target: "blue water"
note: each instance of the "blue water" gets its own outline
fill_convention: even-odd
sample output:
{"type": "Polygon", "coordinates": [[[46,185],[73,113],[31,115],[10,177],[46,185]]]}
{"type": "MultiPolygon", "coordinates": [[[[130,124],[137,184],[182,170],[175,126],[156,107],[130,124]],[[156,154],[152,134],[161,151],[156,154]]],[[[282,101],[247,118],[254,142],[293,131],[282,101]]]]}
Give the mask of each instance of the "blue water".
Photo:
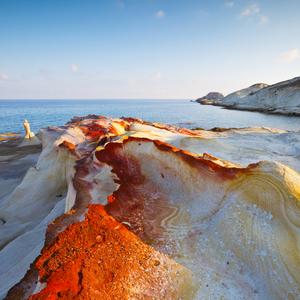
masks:
{"type": "Polygon", "coordinates": [[[97,114],[115,117],[128,116],[140,118],[147,120],[179,125],[190,128],[195,127],[209,128],[216,127],[235,127],[258,126],[264,126],[283,129],[296,130],[300,130],[300,117],[292,117],[273,115],[251,112],[228,110],[212,106],[203,106],[197,103],[193,103],[187,100],[0,100],[0,133],[7,132],[20,132],[23,130],[22,123],[25,118],[29,120],[32,129],[35,133],[41,128],[54,125],[63,125],[74,116],[80,116],[90,114],[97,114]]]}

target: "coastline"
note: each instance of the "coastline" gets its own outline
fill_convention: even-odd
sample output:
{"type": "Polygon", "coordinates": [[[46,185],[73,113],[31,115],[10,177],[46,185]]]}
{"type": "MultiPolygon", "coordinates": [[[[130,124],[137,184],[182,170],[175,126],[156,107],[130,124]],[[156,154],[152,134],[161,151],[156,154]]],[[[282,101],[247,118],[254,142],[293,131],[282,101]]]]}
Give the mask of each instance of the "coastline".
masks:
{"type": "Polygon", "coordinates": [[[300,116],[300,77],[294,77],[294,78],[270,85],[263,83],[258,83],[231,93],[225,96],[223,94],[216,92],[210,92],[205,96],[197,99],[196,102],[205,105],[220,106],[227,109],[245,111],[266,113],[267,114],[293,116],[300,116]]]}
{"type": "Polygon", "coordinates": [[[294,112],[288,112],[278,111],[274,109],[267,110],[265,109],[257,108],[243,107],[239,107],[235,105],[227,105],[215,103],[202,103],[195,101],[193,101],[201,105],[210,106],[215,106],[220,107],[224,109],[233,110],[243,111],[256,112],[272,115],[278,115],[290,117],[300,117],[300,113],[294,112]]]}

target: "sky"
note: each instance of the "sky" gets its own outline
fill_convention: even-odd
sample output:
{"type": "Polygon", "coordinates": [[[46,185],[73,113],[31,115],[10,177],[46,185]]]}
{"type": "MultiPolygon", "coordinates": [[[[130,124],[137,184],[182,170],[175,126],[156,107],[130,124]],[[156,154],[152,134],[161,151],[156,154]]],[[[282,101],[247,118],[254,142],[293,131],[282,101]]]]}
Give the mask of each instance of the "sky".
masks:
{"type": "Polygon", "coordinates": [[[102,98],[192,99],[200,97],[211,91],[217,91],[226,94],[259,82],[272,83],[300,76],[300,0],[265,0],[255,1],[233,0],[224,1],[176,0],[0,0],[0,99],[98,99],[102,98]]]}

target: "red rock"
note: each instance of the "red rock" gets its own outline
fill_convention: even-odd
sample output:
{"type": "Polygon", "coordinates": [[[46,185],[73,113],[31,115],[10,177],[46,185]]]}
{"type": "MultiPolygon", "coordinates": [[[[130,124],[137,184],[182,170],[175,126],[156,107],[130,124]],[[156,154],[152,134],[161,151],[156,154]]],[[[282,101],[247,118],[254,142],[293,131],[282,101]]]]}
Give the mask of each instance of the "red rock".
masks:
{"type": "Polygon", "coordinates": [[[66,230],[59,234],[54,243],[44,249],[36,264],[41,281],[47,282],[47,286],[38,293],[30,297],[31,300],[54,299],[154,299],[172,299],[178,294],[182,293],[185,288],[191,287],[189,272],[142,242],[124,226],[109,216],[101,205],[91,205],[84,221],[69,226],[66,230]],[[176,276],[176,272],[180,273],[180,279],[176,276]]]}

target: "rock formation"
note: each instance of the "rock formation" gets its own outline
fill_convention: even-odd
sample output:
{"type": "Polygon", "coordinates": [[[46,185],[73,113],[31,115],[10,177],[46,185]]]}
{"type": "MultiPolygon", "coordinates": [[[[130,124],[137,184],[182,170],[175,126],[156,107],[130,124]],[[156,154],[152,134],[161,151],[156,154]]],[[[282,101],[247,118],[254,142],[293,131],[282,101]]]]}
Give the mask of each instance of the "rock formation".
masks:
{"type": "Polygon", "coordinates": [[[195,101],[201,104],[213,104],[214,102],[221,101],[224,97],[224,95],[218,92],[210,92],[205,96],[201,98],[199,98],[195,101]]]}
{"type": "Polygon", "coordinates": [[[265,129],[216,131],[190,130],[131,118],[113,119],[92,115],[73,118],[66,126],[46,128],[41,131],[43,150],[35,167],[29,170],[21,183],[0,204],[0,218],[6,221],[0,227],[1,250],[0,255],[0,296],[9,299],[223,299],[297,299],[300,293],[300,256],[299,252],[300,200],[300,174],[279,162],[263,161],[246,165],[218,158],[204,152],[205,146],[217,150],[220,141],[236,135],[238,139],[246,135],[282,135],[287,133],[265,129]]]}
{"type": "Polygon", "coordinates": [[[23,124],[25,132],[25,134],[24,138],[22,142],[19,146],[20,147],[26,146],[39,145],[41,144],[40,140],[37,138],[33,132],[31,132],[30,126],[29,122],[25,119],[23,124]]]}
{"type": "Polygon", "coordinates": [[[18,140],[20,138],[20,134],[9,132],[7,133],[0,133],[0,142],[5,142],[13,140],[18,140]]]}
{"type": "Polygon", "coordinates": [[[263,83],[257,84],[230,94],[220,100],[205,101],[199,102],[202,104],[208,104],[226,107],[227,108],[243,110],[258,111],[268,113],[292,115],[300,115],[300,77],[296,77],[296,78],[282,82],[277,83],[269,86],[263,83]]]}
{"type": "Polygon", "coordinates": [[[30,125],[28,121],[28,120],[25,119],[23,124],[25,132],[25,139],[30,139],[35,136],[33,132],[32,133],[30,129],[30,125]]]}

